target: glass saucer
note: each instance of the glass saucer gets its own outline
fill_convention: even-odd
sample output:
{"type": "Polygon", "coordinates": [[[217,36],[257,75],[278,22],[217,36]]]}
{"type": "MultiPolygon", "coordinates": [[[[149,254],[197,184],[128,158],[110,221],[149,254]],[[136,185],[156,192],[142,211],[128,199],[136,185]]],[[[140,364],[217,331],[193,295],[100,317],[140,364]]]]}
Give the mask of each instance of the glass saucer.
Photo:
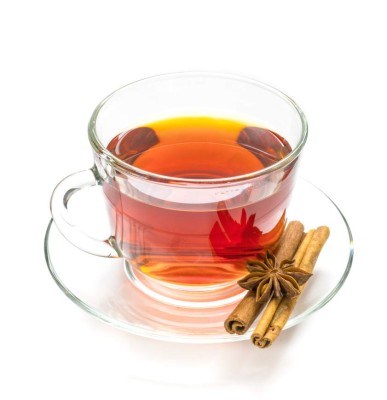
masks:
{"type": "MultiPolygon", "coordinates": [[[[88,254],[71,245],[60,233],[51,219],[48,225],[45,240],[45,256],[50,273],[61,290],[77,305],[99,319],[113,326],[134,334],[167,341],[197,343],[230,342],[248,340],[253,329],[244,335],[230,335],[224,330],[223,323],[236,304],[230,304],[220,307],[199,309],[174,306],[157,301],[139,290],[126,276],[123,259],[107,259],[88,254]]],[[[340,289],[349,273],[353,257],[353,246],[352,235],[348,224],[340,210],[328,196],[308,181],[299,178],[292,197],[292,205],[288,209],[288,220],[300,220],[304,225],[306,230],[323,225],[330,226],[331,235],[321,253],[315,268],[314,273],[285,328],[289,328],[299,323],[329,302],[340,289]]]]}

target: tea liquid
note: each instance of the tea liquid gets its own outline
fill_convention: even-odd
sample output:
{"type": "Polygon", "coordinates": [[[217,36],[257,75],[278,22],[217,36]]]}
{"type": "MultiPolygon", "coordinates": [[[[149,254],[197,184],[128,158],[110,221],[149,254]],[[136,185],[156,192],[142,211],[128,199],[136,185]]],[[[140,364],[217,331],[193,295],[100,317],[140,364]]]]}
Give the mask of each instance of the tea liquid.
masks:
{"type": "MultiPolygon", "coordinates": [[[[191,191],[183,192],[184,185],[175,188],[171,185],[169,196],[162,199],[151,192],[139,198],[137,189],[123,188],[122,185],[130,185],[130,179],[117,177],[104,184],[104,190],[107,197],[115,237],[124,254],[134,266],[149,276],[168,283],[183,285],[213,285],[234,281],[246,273],[245,264],[246,260],[264,252],[275,245],[284,227],[286,205],[292,185],[292,165],[283,174],[274,193],[255,202],[248,201],[249,194],[238,191],[224,200],[210,203],[204,202],[191,191]]],[[[108,145],[108,150],[127,163],[142,170],[169,177],[172,183],[175,178],[198,179],[203,180],[233,177],[258,171],[279,161],[291,151],[291,147],[284,138],[268,129],[248,126],[239,121],[206,117],[180,117],[156,122],[117,135],[108,145]]]]}

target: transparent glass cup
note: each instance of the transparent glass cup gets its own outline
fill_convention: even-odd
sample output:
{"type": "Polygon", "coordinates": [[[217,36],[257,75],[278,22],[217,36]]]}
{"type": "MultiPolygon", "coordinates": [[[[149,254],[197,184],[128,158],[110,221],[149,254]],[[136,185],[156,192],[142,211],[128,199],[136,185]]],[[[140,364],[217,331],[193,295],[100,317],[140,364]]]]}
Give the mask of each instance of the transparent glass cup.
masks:
{"type": "Polygon", "coordinates": [[[144,79],[120,88],[104,99],[96,108],[89,122],[89,136],[95,163],[92,168],[68,176],[59,183],[53,193],[51,203],[52,216],[58,228],[71,243],[83,250],[97,256],[123,258],[128,278],[146,293],[164,302],[191,307],[218,306],[234,301],[241,294],[236,280],[246,272],[244,265],[247,259],[274,247],[286,222],[286,212],[294,185],[299,157],[307,139],[307,123],[303,113],[293,100],[278,90],[252,79],[217,73],[189,72],[162,75],[144,79]],[[286,156],[265,168],[241,175],[207,179],[199,177],[189,178],[163,175],[140,169],[118,158],[107,148],[112,139],[121,133],[159,120],[190,116],[206,116],[246,122],[250,126],[263,127],[279,134],[289,143],[291,150],[286,156]],[[68,211],[68,204],[75,192],[96,185],[102,186],[112,229],[103,241],[92,238],[81,230],[68,211]],[[250,252],[239,252],[244,240],[256,240],[250,252]],[[166,278],[154,271],[166,271],[166,278]],[[228,231],[230,224],[235,228],[232,232],[228,231]]]}

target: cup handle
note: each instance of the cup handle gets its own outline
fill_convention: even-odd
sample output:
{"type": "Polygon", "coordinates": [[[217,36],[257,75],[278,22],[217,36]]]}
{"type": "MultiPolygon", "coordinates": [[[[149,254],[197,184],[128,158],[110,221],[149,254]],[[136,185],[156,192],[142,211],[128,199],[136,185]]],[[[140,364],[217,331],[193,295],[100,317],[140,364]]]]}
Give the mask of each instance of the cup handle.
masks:
{"type": "Polygon", "coordinates": [[[51,199],[51,212],[53,219],[59,230],[67,240],[80,249],[91,254],[103,257],[119,257],[119,255],[113,246],[113,242],[114,238],[110,237],[105,240],[101,240],[91,237],[80,229],[72,219],[67,207],[72,196],[81,189],[98,185],[101,181],[95,166],[90,169],[74,173],[63,179],[56,187],[53,192],[51,199]]]}

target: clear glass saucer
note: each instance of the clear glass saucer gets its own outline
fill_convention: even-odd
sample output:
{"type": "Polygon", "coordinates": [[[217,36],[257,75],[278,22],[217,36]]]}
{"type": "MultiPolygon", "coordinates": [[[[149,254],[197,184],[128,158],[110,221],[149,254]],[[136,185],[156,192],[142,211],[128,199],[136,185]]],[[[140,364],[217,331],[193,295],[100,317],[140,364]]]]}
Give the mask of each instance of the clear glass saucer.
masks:
{"type": "MultiPolygon", "coordinates": [[[[248,340],[251,332],[241,335],[230,335],[224,329],[224,321],[237,303],[207,309],[178,307],[157,301],[139,290],[126,276],[123,259],[107,259],[88,254],[71,245],[60,233],[51,219],[48,225],[45,240],[45,255],[49,271],[57,284],[70,300],[83,309],[104,322],[128,332],[146,337],[175,342],[201,343],[228,342],[248,340]]],[[[292,197],[292,204],[288,211],[288,220],[300,220],[305,226],[306,230],[323,225],[330,226],[331,235],[322,252],[315,267],[314,273],[285,328],[289,328],[301,322],[330,301],[342,286],[350,271],[353,257],[353,241],[349,226],[341,211],[327,195],[308,181],[299,178],[292,197]]]]}

